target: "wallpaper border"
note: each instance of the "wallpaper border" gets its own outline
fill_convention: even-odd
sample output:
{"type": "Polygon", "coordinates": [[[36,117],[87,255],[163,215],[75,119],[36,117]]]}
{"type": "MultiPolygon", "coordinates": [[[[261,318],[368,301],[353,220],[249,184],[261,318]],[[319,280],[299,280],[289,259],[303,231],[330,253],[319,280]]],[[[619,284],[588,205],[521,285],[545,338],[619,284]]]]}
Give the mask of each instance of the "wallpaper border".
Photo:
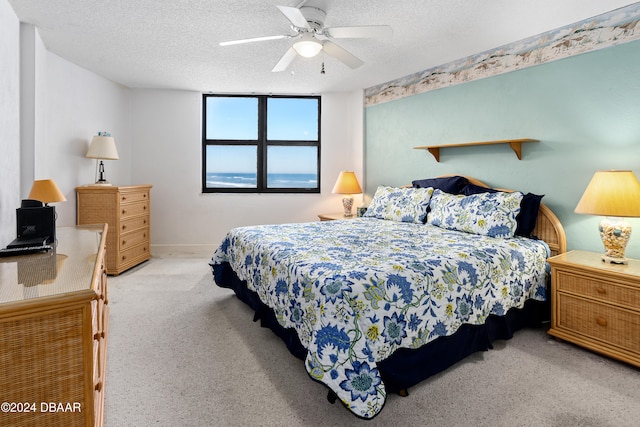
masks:
{"type": "Polygon", "coordinates": [[[616,10],[554,30],[448,63],[365,89],[365,107],[382,103],[454,85],[530,67],[584,53],[640,39],[640,2],[616,10]]]}

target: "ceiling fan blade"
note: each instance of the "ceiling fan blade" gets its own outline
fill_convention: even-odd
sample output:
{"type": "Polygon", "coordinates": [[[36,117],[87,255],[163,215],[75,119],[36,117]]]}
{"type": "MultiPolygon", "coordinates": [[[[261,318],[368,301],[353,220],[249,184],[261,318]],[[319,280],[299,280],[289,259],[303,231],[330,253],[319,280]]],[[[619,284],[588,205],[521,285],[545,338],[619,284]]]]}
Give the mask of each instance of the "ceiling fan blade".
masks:
{"type": "Polygon", "coordinates": [[[293,36],[287,35],[276,35],[274,36],[268,36],[252,38],[220,42],[219,45],[221,46],[225,46],[239,44],[255,42],[274,40],[290,38],[293,36]]]}
{"type": "Polygon", "coordinates": [[[287,51],[281,58],[271,71],[274,72],[280,72],[286,70],[291,63],[295,58],[297,54],[295,50],[292,46],[287,51]]]}
{"type": "Polygon", "coordinates": [[[305,28],[310,29],[311,28],[308,23],[306,19],[302,13],[299,9],[295,7],[281,6],[277,6],[278,8],[292,24],[296,27],[305,28]]]}
{"type": "Polygon", "coordinates": [[[342,62],[346,65],[353,69],[357,68],[365,63],[341,47],[329,41],[325,41],[323,44],[323,51],[329,55],[337,59],[342,62]]]}
{"type": "Polygon", "coordinates": [[[386,25],[373,25],[369,26],[357,26],[339,27],[325,28],[324,33],[330,37],[335,38],[388,38],[393,35],[393,31],[391,27],[386,25]]]}

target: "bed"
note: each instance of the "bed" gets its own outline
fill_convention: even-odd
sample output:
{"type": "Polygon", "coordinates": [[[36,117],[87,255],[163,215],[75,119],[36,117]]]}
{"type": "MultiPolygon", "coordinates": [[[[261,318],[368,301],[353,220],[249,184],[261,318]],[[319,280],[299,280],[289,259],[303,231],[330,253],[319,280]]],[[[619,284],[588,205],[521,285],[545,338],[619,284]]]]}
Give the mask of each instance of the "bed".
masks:
{"type": "Polygon", "coordinates": [[[549,315],[547,296],[549,277],[548,257],[566,251],[566,239],[562,225],[550,209],[540,202],[542,195],[492,188],[473,178],[460,176],[446,176],[414,181],[410,187],[378,187],[364,217],[347,220],[242,227],[230,230],[210,262],[216,285],[230,289],[256,312],[254,319],[273,330],[286,344],[290,352],[302,360],[310,377],[328,387],[330,402],[337,399],[359,418],[371,419],[382,410],[388,393],[406,394],[410,387],[477,351],[490,349],[494,340],[511,338],[518,329],[547,320],[549,315]]]}

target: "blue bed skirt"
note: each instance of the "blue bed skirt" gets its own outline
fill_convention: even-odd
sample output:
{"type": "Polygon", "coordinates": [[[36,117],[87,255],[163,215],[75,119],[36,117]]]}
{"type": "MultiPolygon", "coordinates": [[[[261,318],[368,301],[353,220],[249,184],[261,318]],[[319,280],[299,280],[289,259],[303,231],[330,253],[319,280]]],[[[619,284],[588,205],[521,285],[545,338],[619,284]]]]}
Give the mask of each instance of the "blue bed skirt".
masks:
{"type": "MultiPolygon", "coordinates": [[[[537,327],[550,319],[550,307],[548,302],[528,300],[523,309],[510,309],[505,316],[490,316],[484,325],[462,325],[455,334],[441,337],[418,349],[400,349],[386,359],[376,363],[388,393],[397,393],[403,391],[429,377],[444,370],[473,353],[491,349],[493,341],[510,339],[516,331],[524,327],[537,327]]],[[[261,326],[269,328],[284,341],[290,353],[300,359],[305,360],[307,352],[301,343],[294,329],[286,329],[277,322],[274,312],[260,300],[257,294],[247,288],[246,282],[240,280],[228,263],[223,263],[212,266],[215,282],[219,287],[232,289],[238,298],[255,311],[254,321],[260,320],[261,326]]]]}

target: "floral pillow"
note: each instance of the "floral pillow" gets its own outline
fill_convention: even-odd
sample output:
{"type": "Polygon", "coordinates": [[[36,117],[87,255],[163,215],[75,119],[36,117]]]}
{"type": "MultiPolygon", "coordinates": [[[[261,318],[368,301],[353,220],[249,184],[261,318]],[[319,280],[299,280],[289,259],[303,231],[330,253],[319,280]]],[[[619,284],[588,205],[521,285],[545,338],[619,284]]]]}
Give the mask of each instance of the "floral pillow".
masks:
{"type": "Polygon", "coordinates": [[[370,205],[365,213],[362,217],[370,217],[401,222],[423,223],[427,215],[427,210],[431,196],[433,192],[433,188],[404,188],[385,186],[379,186],[376,191],[370,205]]]}
{"type": "Polygon", "coordinates": [[[505,192],[483,193],[466,196],[449,194],[436,189],[432,196],[430,204],[430,212],[427,219],[429,224],[443,228],[499,238],[509,238],[513,237],[517,227],[516,217],[520,211],[520,206],[523,194],[519,192],[505,192]]]}

